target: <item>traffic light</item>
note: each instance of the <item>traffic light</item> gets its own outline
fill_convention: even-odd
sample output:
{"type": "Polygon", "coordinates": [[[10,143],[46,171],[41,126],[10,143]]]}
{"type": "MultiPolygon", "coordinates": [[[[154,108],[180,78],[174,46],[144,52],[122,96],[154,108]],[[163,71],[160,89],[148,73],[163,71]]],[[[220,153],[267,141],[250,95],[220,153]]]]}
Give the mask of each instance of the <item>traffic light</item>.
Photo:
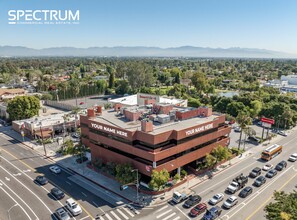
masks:
{"type": "Polygon", "coordinates": [[[121,191],[125,190],[129,187],[126,185],[121,185],[120,188],[121,191]]]}

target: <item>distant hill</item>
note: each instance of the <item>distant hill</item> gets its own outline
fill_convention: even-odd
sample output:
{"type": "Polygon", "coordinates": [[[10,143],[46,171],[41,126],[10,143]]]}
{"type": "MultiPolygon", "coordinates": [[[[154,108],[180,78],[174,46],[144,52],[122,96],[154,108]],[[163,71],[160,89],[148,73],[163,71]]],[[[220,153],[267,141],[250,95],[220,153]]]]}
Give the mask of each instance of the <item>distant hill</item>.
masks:
{"type": "Polygon", "coordinates": [[[41,49],[34,49],[25,47],[17,46],[0,46],[0,57],[20,57],[43,56],[105,56],[134,57],[218,57],[251,58],[297,58],[297,54],[290,54],[276,51],[272,51],[263,49],[259,49],[239,48],[237,47],[224,49],[222,48],[210,48],[187,46],[178,47],[170,48],[148,47],[141,47],[143,46],[135,47],[94,47],[86,48],[64,47],[57,47],[41,49]]]}

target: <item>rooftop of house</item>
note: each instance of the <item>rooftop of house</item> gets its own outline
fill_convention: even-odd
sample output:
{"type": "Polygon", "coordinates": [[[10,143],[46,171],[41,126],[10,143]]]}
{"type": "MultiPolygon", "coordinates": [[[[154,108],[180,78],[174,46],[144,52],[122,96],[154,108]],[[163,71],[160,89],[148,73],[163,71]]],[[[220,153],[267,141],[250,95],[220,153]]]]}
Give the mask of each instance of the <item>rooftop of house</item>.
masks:
{"type": "Polygon", "coordinates": [[[26,92],[25,90],[20,88],[12,89],[4,88],[0,88],[0,96],[5,95],[3,94],[7,94],[11,95],[24,93],[26,92]]]}

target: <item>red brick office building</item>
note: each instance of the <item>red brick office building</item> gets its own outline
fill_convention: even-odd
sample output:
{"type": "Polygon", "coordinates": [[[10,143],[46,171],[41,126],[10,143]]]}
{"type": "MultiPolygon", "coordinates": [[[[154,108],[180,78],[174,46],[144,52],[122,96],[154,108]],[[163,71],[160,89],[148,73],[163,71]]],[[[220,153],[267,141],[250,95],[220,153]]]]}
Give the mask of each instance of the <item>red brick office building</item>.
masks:
{"type": "Polygon", "coordinates": [[[170,172],[175,171],[179,172],[181,167],[188,165],[193,165],[201,159],[214,148],[219,145],[226,146],[229,144],[229,134],[232,128],[225,124],[225,115],[213,114],[212,109],[207,107],[191,108],[179,107],[164,103],[156,103],[143,106],[137,106],[121,108],[119,105],[115,105],[115,109],[107,111],[98,106],[96,109],[88,109],[87,114],[80,116],[81,121],[82,143],[91,148],[91,155],[93,163],[99,157],[103,162],[130,163],[143,175],[150,176],[153,170],[161,171],[164,168],[170,172]]]}

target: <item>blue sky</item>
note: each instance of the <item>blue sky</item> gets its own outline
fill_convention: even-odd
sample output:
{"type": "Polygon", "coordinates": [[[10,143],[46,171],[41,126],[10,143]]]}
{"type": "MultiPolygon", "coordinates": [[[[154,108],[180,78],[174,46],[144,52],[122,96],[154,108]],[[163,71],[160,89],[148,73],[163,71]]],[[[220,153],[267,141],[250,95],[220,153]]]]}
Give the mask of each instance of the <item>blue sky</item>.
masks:
{"type": "Polygon", "coordinates": [[[41,48],[67,46],[81,47],[104,46],[155,46],[165,48],[183,46],[187,45],[205,47],[222,48],[237,47],[266,49],[293,53],[297,53],[297,0],[291,0],[160,0],[0,0],[0,45],[6,45],[25,46],[35,48],[41,48]],[[31,9],[80,10],[80,24],[76,25],[8,25],[8,12],[12,9],[31,9]]]}

